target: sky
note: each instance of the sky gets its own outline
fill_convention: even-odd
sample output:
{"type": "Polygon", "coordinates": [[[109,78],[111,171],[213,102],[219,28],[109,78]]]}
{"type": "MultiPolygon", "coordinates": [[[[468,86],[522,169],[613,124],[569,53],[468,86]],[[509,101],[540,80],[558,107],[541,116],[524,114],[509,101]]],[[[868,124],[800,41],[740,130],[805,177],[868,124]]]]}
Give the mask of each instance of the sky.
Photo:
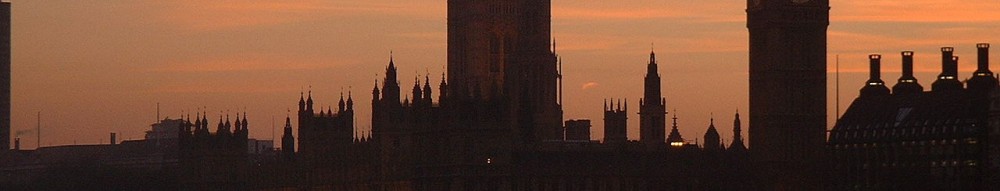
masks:
{"type": "MultiPolygon", "coordinates": [[[[119,133],[119,141],[140,139],[157,119],[157,102],[159,106],[159,119],[207,111],[213,124],[222,115],[247,112],[252,138],[265,139],[279,138],[288,109],[295,109],[301,91],[312,90],[317,107],[335,106],[341,93],[355,96],[358,128],[370,129],[371,90],[375,79],[380,77],[392,51],[403,87],[430,73],[432,84],[438,84],[446,62],[446,0],[286,0],[184,0],[162,1],[140,0],[12,0],[12,136],[21,138],[23,148],[35,148],[37,119],[41,117],[41,146],[108,143],[109,132],[119,133]]],[[[591,139],[603,139],[602,103],[604,99],[628,99],[630,111],[637,111],[645,68],[651,48],[657,52],[663,89],[670,115],[677,114],[680,133],[692,143],[702,138],[713,116],[724,142],[731,141],[733,113],[742,111],[744,136],[748,125],[747,36],[744,1],[632,0],[605,1],[589,0],[553,0],[552,36],[557,42],[557,51],[564,61],[564,119],[592,119],[591,139]]],[[[975,66],[975,43],[984,42],[1000,43],[1000,4],[995,0],[833,0],[828,34],[829,90],[829,127],[836,117],[835,60],[840,57],[840,111],[844,112],[867,78],[867,55],[871,53],[883,53],[883,78],[891,87],[900,74],[900,50],[916,50],[916,76],[927,89],[940,69],[940,46],[954,46],[960,59],[960,78],[968,77],[975,66]]],[[[638,139],[638,114],[629,115],[629,139],[638,139]]],[[[990,63],[995,69],[1000,57],[994,49],[990,63]]]]}

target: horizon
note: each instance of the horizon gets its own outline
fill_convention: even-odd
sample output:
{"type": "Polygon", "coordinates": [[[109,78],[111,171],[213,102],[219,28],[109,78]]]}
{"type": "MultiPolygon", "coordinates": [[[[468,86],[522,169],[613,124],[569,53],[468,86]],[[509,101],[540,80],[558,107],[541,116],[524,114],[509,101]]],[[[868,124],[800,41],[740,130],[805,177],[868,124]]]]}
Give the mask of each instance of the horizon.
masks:
{"type": "MultiPolygon", "coordinates": [[[[172,117],[206,107],[208,112],[247,111],[251,138],[270,138],[272,117],[279,137],[283,113],[296,106],[298,92],[313,91],[318,106],[334,106],[341,93],[354,92],[359,128],[368,130],[372,82],[387,64],[391,52],[400,71],[401,89],[429,72],[431,83],[438,83],[445,61],[445,1],[391,2],[381,0],[361,2],[339,1],[332,2],[314,1],[281,2],[259,1],[236,5],[226,1],[124,2],[86,1],[12,1],[12,137],[22,137],[22,148],[34,148],[35,135],[15,132],[35,130],[36,112],[41,111],[43,146],[108,142],[108,133],[117,132],[120,140],[138,140],[154,121],[159,102],[161,117],[172,117]]],[[[591,140],[603,139],[602,102],[605,98],[629,98],[637,109],[645,66],[651,48],[656,51],[668,112],[678,111],[680,132],[688,140],[702,139],[713,112],[721,138],[728,143],[732,136],[732,115],[737,109],[747,116],[747,36],[742,2],[700,2],[635,0],[636,4],[617,2],[553,2],[552,36],[558,44],[556,52],[564,59],[565,85],[564,120],[587,118],[592,120],[591,140]]],[[[915,75],[928,90],[940,66],[940,46],[953,46],[960,57],[960,79],[970,76],[975,64],[975,44],[981,42],[1000,43],[1000,37],[989,35],[1000,28],[1000,17],[990,16],[1000,5],[984,0],[951,4],[944,1],[921,0],[902,3],[891,1],[845,1],[832,4],[828,54],[829,128],[834,122],[833,76],[836,54],[841,58],[840,111],[845,111],[867,78],[867,55],[874,52],[883,54],[883,78],[891,88],[899,74],[899,51],[916,50],[915,75]]],[[[629,140],[638,139],[638,114],[629,114],[629,140]]],[[[747,132],[748,117],[743,117],[744,138],[747,132]]]]}

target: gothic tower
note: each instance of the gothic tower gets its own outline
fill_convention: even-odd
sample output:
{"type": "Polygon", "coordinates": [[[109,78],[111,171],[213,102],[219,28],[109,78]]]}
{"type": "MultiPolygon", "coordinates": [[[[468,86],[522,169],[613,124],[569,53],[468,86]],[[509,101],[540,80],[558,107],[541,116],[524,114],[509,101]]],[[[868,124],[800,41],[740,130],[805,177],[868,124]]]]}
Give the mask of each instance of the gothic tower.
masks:
{"type": "Polygon", "coordinates": [[[627,109],[627,101],[624,108],[622,110],[622,103],[619,101],[616,109],[614,101],[611,102],[611,107],[605,99],[604,108],[604,143],[609,144],[623,144],[627,142],[627,117],[628,113],[627,109]]]}
{"type": "Polygon", "coordinates": [[[736,151],[740,152],[748,150],[747,149],[745,145],[742,136],[742,134],[740,116],[737,110],[733,123],[733,138],[732,142],[729,147],[728,147],[730,151],[736,151]]]}
{"type": "Polygon", "coordinates": [[[292,127],[290,121],[290,117],[286,117],[286,121],[285,125],[283,129],[282,143],[282,156],[284,160],[291,160],[294,155],[294,137],[292,134],[292,127]]]}
{"type": "Polygon", "coordinates": [[[665,143],[665,118],[666,114],[665,99],[661,95],[660,77],[658,73],[658,68],[655,53],[651,51],[649,62],[647,65],[647,71],[644,82],[644,97],[640,101],[640,141],[648,146],[653,147],[658,146],[665,143]]]}
{"type": "Polygon", "coordinates": [[[749,35],[750,126],[749,126],[751,158],[755,162],[765,190],[816,190],[819,179],[812,175],[818,174],[814,168],[819,166],[817,162],[824,151],[826,124],[826,106],[827,28],[829,24],[829,0],[747,0],[747,24],[749,35]]]}
{"type": "Polygon", "coordinates": [[[448,81],[450,94],[462,97],[480,90],[484,93],[478,98],[484,100],[500,100],[505,103],[503,112],[489,116],[503,118],[516,135],[516,142],[537,142],[541,140],[551,140],[561,138],[562,110],[557,101],[557,78],[556,57],[549,48],[551,44],[551,0],[520,0],[500,1],[448,0],[448,81]]]}

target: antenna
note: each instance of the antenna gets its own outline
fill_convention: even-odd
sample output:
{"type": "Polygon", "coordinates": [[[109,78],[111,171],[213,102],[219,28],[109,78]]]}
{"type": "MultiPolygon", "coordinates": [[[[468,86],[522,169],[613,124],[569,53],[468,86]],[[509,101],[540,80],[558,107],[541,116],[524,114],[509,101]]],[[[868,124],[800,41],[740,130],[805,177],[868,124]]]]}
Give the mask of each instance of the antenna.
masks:
{"type": "Polygon", "coordinates": [[[559,104],[561,108],[563,104],[563,88],[564,90],[563,83],[563,70],[562,65],[563,65],[561,56],[558,59],[559,72],[558,70],[559,88],[559,104]]]}
{"type": "Polygon", "coordinates": [[[835,109],[835,113],[836,119],[834,120],[839,120],[840,116],[840,88],[839,83],[840,83],[839,62],[839,54],[837,54],[836,57],[835,74],[836,78],[835,83],[835,104],[836,104],[835,109]]]}
{"type": "Polygon", "coordinates": [[[275,122],[273,114],[271,117],[271,140],[273,141],[275,140],[274,136],[275,122]]]}
{"type": "Polygon", "coordinates": [[[38,111],[37,114],[37,125],[36,130],[37,142],[37,146],[36,150],[40,148],[41,147],[40,142],[41,138],[40,133],[41,135],[40,126],[40,115],[41,111],[38,111]]]}

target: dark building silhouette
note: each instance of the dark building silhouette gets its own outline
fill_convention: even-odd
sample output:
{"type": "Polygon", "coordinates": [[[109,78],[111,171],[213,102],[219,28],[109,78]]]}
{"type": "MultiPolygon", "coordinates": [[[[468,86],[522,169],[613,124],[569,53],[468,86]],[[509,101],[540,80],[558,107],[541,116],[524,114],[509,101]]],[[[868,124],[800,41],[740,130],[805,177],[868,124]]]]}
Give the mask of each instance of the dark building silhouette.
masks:
{"type": "Polygon", "coordinates": [[[590,135],[591,121],[584,119],[582,120],[569,120],[565,122],[565,140],[570,141],[589,141],[591,137],[590,135]]]}
{"type": "Polygon", "coordinates": [[[611,102],[610,108],[607,101],[605,101],[604,106],[604,140],[603,138],[605,144],[622,144],[628,141],[627,138],[627,119],[628,114],[627,109],[628,109],[627,104],[623,107],[622,103],[620,101],[616,107],[614,101],[611,102]]]}
{"type": "Polygon", "coordinates": [[[644,98],[640,99],[640,141],[652,148],[657,148],[662,146],[665,142],[665,130],[666,104],[665,98],[661,96],[661,87],[656,58],[654,52],[650,52],[650,58],[647,67],[647,72],[644,81],[644,98]]]}
{"type": "Polygon", "coordinates": [[[10,146],[11,127],[10,123],[11,109],[11,48],[10,44],[11,30],[11,6],[10,2],[0,2],[0,152],[4,152],[12,148],[10,146]]]}
{"type": "Polygon", "coordinates": [[[740,117],[738,111],[735,115],[733,129],[733,139],[728,149],[735,152],[747,152],[747,148],[744,143],[742,136],[741,124],[740,117]]]}
{"type": "Polygon", "coordinates": [[[248,124],[245,113],[242,122],[237,115],[235,122],[229,120],[228,115],[223,123],[221,115],[215,133],[209,133],[209,122],[205,115],[199,120],[197,115],[195,121],[191,122],[190,117],[178,126],[179,132],[179,154],[178,159],[181,169],[179,177],[180,182],[179,187],[184,190],[204,190],[208,189],[241,190],[250,189],[247,181],[249,168],[247,151],[248,137],[248,124]]]}
{"type": "Polygon", "coordinates": [[[708,151],[719,151],[724,149],[724,143],[722,143],[720,136],[714,125],[714,118],[710,119],[710,124],[704,136],[704,141],[703,148],[708,151]]]}
{"type": "Polygon", "coordinates": [[[517,138],[512,141],[534,143],[546,140],[561,140],[562,111],[557,99],[557,81],[558,75],[555,55],[551,50],[551,0],[478,1],[474,0],[448,0],[448,76],[449,92],[451,96],[473,97],[480,100],[491,100],[504,102],[501,115],[508,120],[502,125],[512,127],[511,131],[517,138]],[[480,95],[474,96],[478,90],[480,95]]]}
{"type": "Polygon", "coordinates": [[[833,180],[833,190],[992,190],[998,183],[995,175],[998,169],[996,135],[1000,128],[1000,115],[996,115],[1000,109],[1000,100],[998,96],[997,79],[989,69],[988,56],[988,44],[977,44],[979,59],[978,68],[964,84],[958,80],[957,58],[953,54],[953,47],[942,47],[942,72],[932,86],[931,91],[924,92],[913,76],[913,51],[902,51],[903,69],[899,82],[890,94],[880,78],[880,56],[876,54],[869,56],[871,61],[870,78],[861,90],[860,94],[837,122],[830,134],[829,145],[836,163],[834,168],[844,172],[833,180]]]}
{"type": "Polygon", "coordinates": [[[669,143],[671,147],[681,147],[685,145],[685,141],[679,132],[678,129],[676,111],[675,112],[673,118],[673,123],[671,131],[669,136],[668,136],[666,141],[669,143]]]}
{"type": "Polygon", "coordinates": [[[816,176],[823,165],[818,163],[825,151],[826,109],[826,52],[827,42],[826,33],[829,22],[829,0],[792,0],[788,1],[766,0],[747,0],[747,26],[749,30],[749,88],[750,124],[749,129],[751,154],[766,190],[817,190],[822,178],[816,176]]]}
{"type": "Polygon", "coordinates": [[[293,135],[291,122],[290,117],[286,117],[285,125],[283,128],[283,132],[281,146],[281,152],[283,160],[289,161],[294,159],[295,151],[295,140],[293,135]]]}

